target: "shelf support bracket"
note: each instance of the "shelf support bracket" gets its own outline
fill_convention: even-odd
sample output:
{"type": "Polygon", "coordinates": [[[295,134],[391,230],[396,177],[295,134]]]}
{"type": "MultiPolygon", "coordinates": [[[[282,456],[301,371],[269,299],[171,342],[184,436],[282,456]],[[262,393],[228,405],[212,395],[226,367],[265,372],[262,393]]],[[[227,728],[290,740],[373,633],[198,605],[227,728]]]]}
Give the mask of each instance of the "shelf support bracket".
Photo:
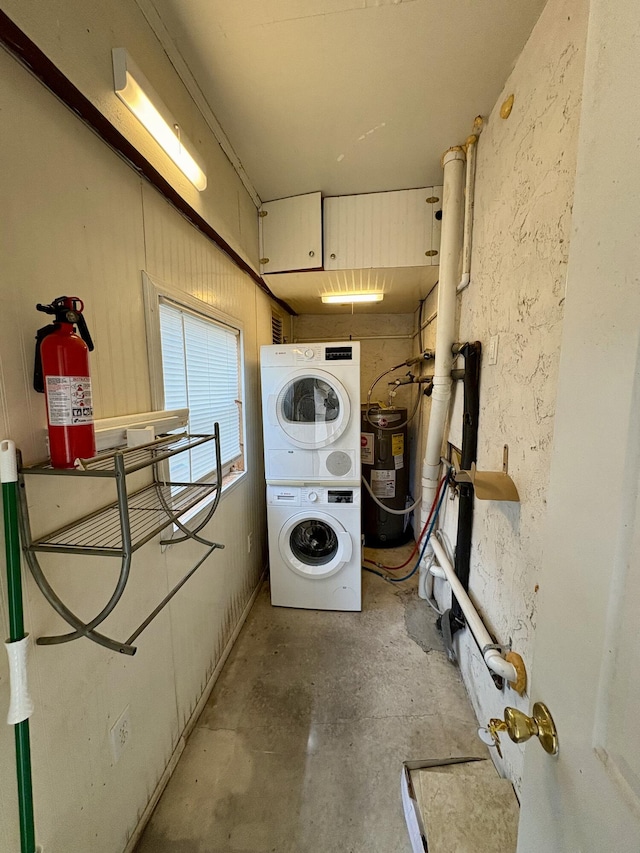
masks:
{"type": "MultiPolygon", "coordinates": [[[[221,495],[222,483],[221,449],[220,446],[219,425],[215,422],[214,427],[216,466],[216,491],[214,499],[210,507],[203,520],[191,530],[181,523],[179,519],[175,519],[174,523],[183,533],[183,535],[174,539],[165,540],[161,540],[160,545],[170,545],[177,544],[192,539],[208,546],[214,544],[198,535],[201,530],[205,527],[213,516],[218,506],[221,495]]],[[[157,488],[159,498],[165,510],[169,513],[169,510],[159,488],[157,488]]],[[[154,473],[156,481],[160,478],[154,465],[154,473]]]]}

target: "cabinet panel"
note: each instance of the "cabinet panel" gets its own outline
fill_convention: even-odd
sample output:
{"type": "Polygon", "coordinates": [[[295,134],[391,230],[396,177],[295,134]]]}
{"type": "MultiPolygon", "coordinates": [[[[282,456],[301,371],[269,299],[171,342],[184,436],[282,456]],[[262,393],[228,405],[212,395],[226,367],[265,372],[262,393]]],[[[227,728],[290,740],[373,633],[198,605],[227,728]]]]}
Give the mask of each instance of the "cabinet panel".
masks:
{"type": "Polygon", "coordinates": [[[381,268],[431,265],[433,257],[429,254],[432,250],[433,227],[436,204],[428,203],[427,199],[433,197],[434,187],[420,189],[328,198],[324,200],[324,234],[325,270],[381,268]]]}
{"type": "Polygon", "coordinates": [[[282,199],[264,203],[260,211],[260,230],[261,274],[322,268],[322,203],[320,191],[310,194],[282,199]]]}

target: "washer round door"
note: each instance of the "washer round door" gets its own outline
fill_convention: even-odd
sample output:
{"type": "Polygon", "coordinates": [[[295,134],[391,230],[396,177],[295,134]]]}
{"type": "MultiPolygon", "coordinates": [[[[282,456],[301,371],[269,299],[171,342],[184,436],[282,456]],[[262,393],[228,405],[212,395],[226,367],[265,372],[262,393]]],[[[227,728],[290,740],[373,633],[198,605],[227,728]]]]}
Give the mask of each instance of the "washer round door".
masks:
{"type": "Polygon", "coordinates": [[[324,371],[309,369],[288,377],[280,386],[277,393],[270,398],[271,421],[277,424],[291,443],[300,448],[313,449],[324,447],[337,440],[348,426],[351,412],[349,397],[345,389],[338,379],[324,371]]]}
{"type": "Polygon", "coordinates": [[[337,573],[352,557],[352,543],[351,536],[335,518],[323,512],[297,513],[289,518],[281,529],[279,540],[279,550],[284,561],[296,574],[313,579],[325,578],[337,573]]]}

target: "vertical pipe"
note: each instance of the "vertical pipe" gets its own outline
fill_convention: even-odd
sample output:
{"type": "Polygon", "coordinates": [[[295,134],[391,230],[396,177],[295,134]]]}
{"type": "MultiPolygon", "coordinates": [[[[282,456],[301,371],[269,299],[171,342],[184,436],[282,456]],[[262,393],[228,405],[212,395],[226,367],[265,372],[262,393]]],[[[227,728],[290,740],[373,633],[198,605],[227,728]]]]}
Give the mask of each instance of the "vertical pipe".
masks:
{"type": "Polygon", "coordinates": [[[454,147],[446,152],[443,158],[443,212],[440,257],[440,277],[438,289],[438,322],[436,334],[435,363],[428,432],[422,474],[422,503],[421,516],[423,525],[437,492],[442,446],[451,397],[451,372],[453,360],[452,351],[455,329],[456,291],[458,282],[463,223],[462,218],[465,153],[461,147],[454,147]]]}
{"type": "MultiPolygon", "coordinates": [[[[10,630],[9,643],[15,643],[25,639],[24,629],[21,568],[21,556],[19,534],[17,488],[17,464],[14,443],[3,440],[0,444],[1,458],[0,462],[2,485],[9,615],[9,624],[10,630]]],[[[29,721],[25,719],[14,725],[20,832],[21,853],[36,853],[33,805],[29,721]]]]}
{"type": "MultiPolygon", "coordinates": [[[[480,342],[466,343],[460,351],[465,360],[464,375],[464,406],[461,457],[461,469],[470,470],[472,463],[477,461],[478,426],[479,412],[479,387],[481,346],[480,342]]],[[[474,503],[474,492],[473,485],[469,483],[459,483],[459,505],[455,560],[455,572],[466,592],[469,582],[474,503]]],[[[452,631],[464,624],[464,615],[459,603],[454,597],[451,610],[455,622],[452,621],[452,631]]]]}
{"type": "Polygon", "coordinates": [[[478,137],[483,127],[483,120],[481,116],[477,116],[474,122],[473,132],[467,139],[465,147],[467,162],[466,170],[465,193],[464,226],[464,234],[462,256],[462,276],[457,288],[457,293],[469,286],[470,280],[473,224],[476,162],[478,137]]]}

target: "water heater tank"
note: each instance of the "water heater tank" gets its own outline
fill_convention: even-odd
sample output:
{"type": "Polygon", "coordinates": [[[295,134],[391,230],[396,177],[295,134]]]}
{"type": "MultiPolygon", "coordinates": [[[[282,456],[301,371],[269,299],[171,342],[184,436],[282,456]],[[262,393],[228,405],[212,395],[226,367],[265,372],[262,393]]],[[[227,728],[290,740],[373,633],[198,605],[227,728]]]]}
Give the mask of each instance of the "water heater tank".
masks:
{"type": "MultiPolygon", "coordinates": [[[[380,502],[392,509],[402,509],[406,508],[410,485],[407,413],[406,408],[381,408],[373,406],[367,411],[365,406],[362,411],[361,458],[363,476],[380,502]]],[[[370,547],[392,547],[403,543],[413,536],[406,516],[390,514],[376,504],[367,489],[362,489],[362,528],[366,545],[370,547]]]]}

